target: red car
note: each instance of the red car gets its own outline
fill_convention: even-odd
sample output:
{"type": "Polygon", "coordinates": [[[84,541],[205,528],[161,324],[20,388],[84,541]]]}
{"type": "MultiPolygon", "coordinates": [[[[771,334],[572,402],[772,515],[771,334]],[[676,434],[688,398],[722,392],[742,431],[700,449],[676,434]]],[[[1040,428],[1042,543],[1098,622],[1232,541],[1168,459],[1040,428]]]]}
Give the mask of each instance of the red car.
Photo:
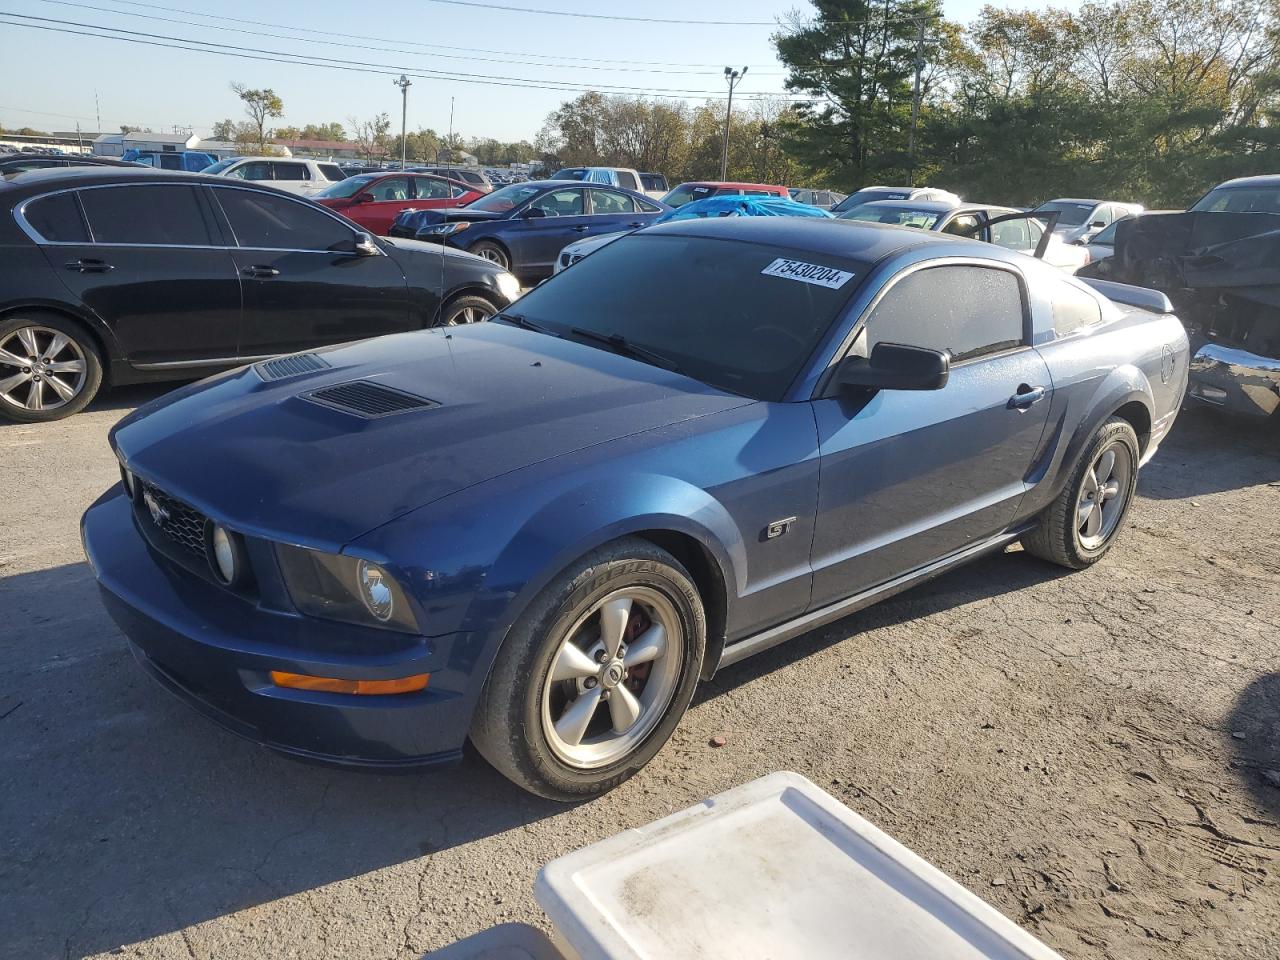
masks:
{"type": "Polygon", "coordinates": [[[396,215],[407,209],[443,209],[463,206],[484,195],[464,183],[429,174],[388,172],[357,175],[335,183],[310,198],[339,212],[372,233],[386,236],[396,215]]]}

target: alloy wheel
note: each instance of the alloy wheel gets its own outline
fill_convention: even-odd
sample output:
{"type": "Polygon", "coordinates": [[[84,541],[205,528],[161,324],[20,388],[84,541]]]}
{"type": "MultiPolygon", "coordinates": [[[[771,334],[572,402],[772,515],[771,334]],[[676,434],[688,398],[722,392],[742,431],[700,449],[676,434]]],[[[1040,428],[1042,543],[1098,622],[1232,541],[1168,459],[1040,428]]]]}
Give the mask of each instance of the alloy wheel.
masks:
{"type": "Polygon", "coordinates": [[[659,590],[633,585],[604,596],[566,632],[555,655],[543,689],[541,711],[544,735],[554,754],[565,764],[582,769],[598,768],[619,760],[635,750],[661,721],[680,683],[684,642],[682,626],[673,603],[659,590]]]}
{"type": "Polygon", "coordinates": [[[476,305],[466,305],[448,317],[445,325],[457,325],[475,323],[486,321],[493,315],[493,311],[488,311],[476,305]]]}
{"type": "Polygon", "coordinates": [[[73,338],[55,329],[34,324],[11,331],[0,343],[0,402],[34,412],[55,410],[75,400],[84,387],[88,372],[88,365],[83,351],[73,338]]]}
{"type": "Polygon", "coordinates": [[[1124,512],[1129,495],[1133,464],[1131,452],[1125,444],[1117,441],[1104,447],[1084,475],[1076,511],[1077,529],[1081,546],[1087,550],[1095,550],[1102,546],[1115,531],[1124,512]]]}

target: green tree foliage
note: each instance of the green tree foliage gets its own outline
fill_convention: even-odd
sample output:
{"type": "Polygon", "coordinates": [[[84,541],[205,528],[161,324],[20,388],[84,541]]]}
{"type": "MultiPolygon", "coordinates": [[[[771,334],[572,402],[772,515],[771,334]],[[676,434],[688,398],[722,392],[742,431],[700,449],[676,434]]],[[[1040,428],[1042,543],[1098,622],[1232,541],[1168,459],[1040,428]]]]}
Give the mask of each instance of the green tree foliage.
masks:
{"type": "Polygon", "coordinates": [[[244,142],[257,148],[258,152],[266,152],[268,144],[267,120],[283,117],[283,101],[271,88],[251,89],[240,83],[232,83],[231,88],[244,105],[245,111],[249,118],[249,130],[238,130],[237,142],[244,142]],[[251,140],[244,135],[251,134],[251,140]]]}
{"type": "Polygon", "coordinates": [[[348,121],[353,140],[367,160],[386,157],[389,153],[389,134],[391,122],[388,114],[384,112],[370,119],[362,120],[352,117],[348,121]]]}

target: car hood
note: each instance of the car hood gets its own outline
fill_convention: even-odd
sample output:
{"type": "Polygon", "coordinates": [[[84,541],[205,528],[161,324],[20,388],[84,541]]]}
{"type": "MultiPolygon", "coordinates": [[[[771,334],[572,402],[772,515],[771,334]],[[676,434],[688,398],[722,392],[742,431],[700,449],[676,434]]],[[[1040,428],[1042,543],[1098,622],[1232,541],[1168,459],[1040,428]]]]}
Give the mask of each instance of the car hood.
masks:
{"type": "Polygon", "coordinates": [[[577,241],[565,247],[563,252],[579,256],[584,256],[628,234],[628,231],[619,232],[591,237],[577,241]]]}
{"type": "Polygon", "coordinates": [[[240,369],[176,391],[129,415],[111,433],[111,443],[131,470],[180,500],[242,532],[332,550],[401,515],[477,483],[587,447],[753,402],[665,370],[582,344],[494,323],[384,337],[311,354],[320,358],[320,369],[272,380],[264,363],[240,369]],[[359,416],[322,403],[317,391],[358,380],[426,399],[429,405],[376,417],[359,416]]]}

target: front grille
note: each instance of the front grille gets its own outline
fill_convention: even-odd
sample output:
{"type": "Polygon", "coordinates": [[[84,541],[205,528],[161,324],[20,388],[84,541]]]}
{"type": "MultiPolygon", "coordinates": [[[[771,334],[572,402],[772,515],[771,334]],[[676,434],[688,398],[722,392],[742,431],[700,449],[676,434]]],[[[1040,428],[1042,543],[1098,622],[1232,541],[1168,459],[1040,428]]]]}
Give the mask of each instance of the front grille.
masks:
{"type": "Polygon", "coordinates": [[[310,401],[347,413],[367,418],[375,418],[438,405],[434,401],[397,390],[374,382],[357,380],[321,389],[305,395],[310,401]]]}
{"type": "Polygon", "coordinates": [[[255,370],[261,379],[268,382],[287,378],[327,368],[329,363],[318,355],[305,353],[284,356],[261,362],[255,365],[255,370]]]}
{"type": "Polygon", "coordinates": [[[177,499],[172,497],[152,484],[143,481],[141,508],[151,520],[155,528],[167,539],[189,553],[202,559],[205,557],[205,531],[207,519],[203,514],[177,499]]]}

